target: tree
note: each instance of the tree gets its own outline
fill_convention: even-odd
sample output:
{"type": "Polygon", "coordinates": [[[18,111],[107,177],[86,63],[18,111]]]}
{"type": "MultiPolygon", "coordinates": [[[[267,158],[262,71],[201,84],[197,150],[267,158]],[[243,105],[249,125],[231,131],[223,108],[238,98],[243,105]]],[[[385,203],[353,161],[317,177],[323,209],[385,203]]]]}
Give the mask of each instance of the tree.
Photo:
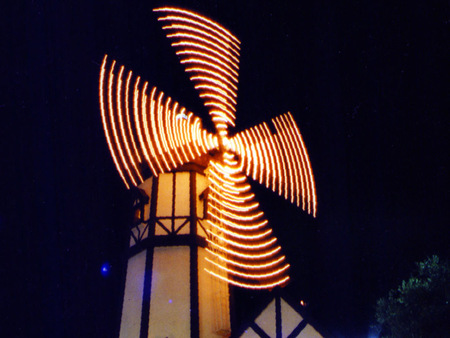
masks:
{"type": "Polygon", "coordinates": [[[433,256],[424,261],[416,263],[417,269],[408,280],[403,280],[401,284],[395,289],[390,290],[387,297],[382,298],[377,301],[376,312],[376,319],[381,329],[381,337],[446,337],[450,336],[450,317],[449,304],[450,288],[449,284],[450,280],[450,271],[448,262],[441,262],[438,256],[433,256]]]}

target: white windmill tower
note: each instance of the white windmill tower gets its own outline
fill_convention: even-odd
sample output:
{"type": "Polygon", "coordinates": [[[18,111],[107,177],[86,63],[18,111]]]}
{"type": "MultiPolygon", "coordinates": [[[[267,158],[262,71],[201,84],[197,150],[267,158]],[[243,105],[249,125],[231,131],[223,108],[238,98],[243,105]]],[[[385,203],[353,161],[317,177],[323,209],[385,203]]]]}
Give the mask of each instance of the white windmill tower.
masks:
{"type": "Polygon", "coordinates": [[[238,77],[239,49],[240,41],[227,30],[211,20],[188,10],[166,7],[155,10],[180,60],[208,110],[215,127],[214,134],[202,128],[201,120],[172,99],[116,64],[105,56],[100,73],[100,106],[103,125],[108,145],[115,165],[127,188],[137,187],[140,197],[136,199],[136,221],[131,230],[130,247],[120,332],[120,337],[169,337],[230,335],[230,325],[228,285],[258,289],[269,289],[286,284],[289,280],[287,263],[248,182],[248,176],[266,186],[314,216],[316,212],[315,184],[307,152],[298,128],[290,113],[275,118],[270,125],[264,123],[233,135],[229,135],[229,127],[234,127],[238,77]]]}

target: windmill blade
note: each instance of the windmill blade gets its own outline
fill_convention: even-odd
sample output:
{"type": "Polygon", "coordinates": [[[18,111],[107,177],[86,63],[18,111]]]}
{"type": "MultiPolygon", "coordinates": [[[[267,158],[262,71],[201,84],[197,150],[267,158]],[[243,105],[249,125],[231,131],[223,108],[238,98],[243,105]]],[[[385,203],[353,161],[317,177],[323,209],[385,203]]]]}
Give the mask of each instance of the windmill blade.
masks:
{"type": "Polygon", "coordinates": [[[242,166],[234,158],[233,154],[225,152],[221,161],[212,159],[207,170],[207,176],[210,182],[207,209],[209,228],[208,248],[209,256],[207,260],[209,264],[208,272],[216,277],[236,286],[257,289],[267,289],[286,284],[289,279],[287,272],[289,265],[285,262],[285,258],[281,253],[281,248],[268,225],[268,221],[260,210],[245,176],[242,172],[242,166]]]}
{"type": "Polygon", "coordinates": [[[205,104],[220,135],[227,135],[227,127],[235,125],[235,110],[237,93],[239,52],[239,40],[227,30],[215,22],[196,13],[178,8],[165,7],[154,9],[159,15],[158,20],[164,23],[163,29],[167,31],[167,37],[173,41],[172,45],[189,75],[205,104]]]}
{"type": "Polygon", "coordinates": [[[99,85],[100,107],[103,126],[109,149],[116,167],[127,188],[131,185],[136,186],[145,181],[144,173],[148,167],[154,176],[170,171],[184,164],[199,158],[218,146],[217,138],[202,128],[200,119],[171,99],[155,88],[149,90],[147,81],[141,85],[140,77],[134,78],[134,85],[132,85],[133,74],[130,70],[125,76],[124,67],[116,67],[116,62],[112,61],[107,71],[107,56],[105,55],[101,68],[99,85]]]}
{"type": "Polygon", "coordinates": [[[300,206],[315,217],[317,206],[316,188],[308,154],[299,130],[291,114],[287,113],[272,120],[273,126],[276,133],[272,133],[268,125],[263,123],[238,134],[231,140],[232,147],[243,159],[244,170],[248,176],[276,192],[281,196],[300,206]]]}

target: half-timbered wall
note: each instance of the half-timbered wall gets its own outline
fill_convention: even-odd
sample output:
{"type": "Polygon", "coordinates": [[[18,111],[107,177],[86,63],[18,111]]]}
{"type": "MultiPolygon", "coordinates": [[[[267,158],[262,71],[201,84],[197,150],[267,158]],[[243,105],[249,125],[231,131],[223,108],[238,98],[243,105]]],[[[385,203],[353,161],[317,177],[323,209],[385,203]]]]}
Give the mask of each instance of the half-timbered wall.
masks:
{"type": "Polygon", "coordinates": [[[227,336],[230,331],[229,296],[227,284],[215,279],[204,270],[205,260],[206,232],[205,228],[208,224],[205,220],[208,182],[200,169],[195,169],[164,174],[150,178],[139,186],[140,191],[135,202],[135,221],[130,232],[130,254],[127,270],[120,333],[120,337],[196,337],[227,336]]]}

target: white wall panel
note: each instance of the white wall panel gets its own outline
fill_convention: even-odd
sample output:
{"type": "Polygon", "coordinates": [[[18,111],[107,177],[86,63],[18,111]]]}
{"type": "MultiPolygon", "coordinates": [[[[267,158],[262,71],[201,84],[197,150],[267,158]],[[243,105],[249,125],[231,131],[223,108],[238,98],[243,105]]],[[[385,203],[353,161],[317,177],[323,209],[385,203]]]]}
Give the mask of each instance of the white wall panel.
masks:
{"type": "Polygon", "coordinates": [[[176,186],[175,191],[175,216],[188,216],[190,213],[190,185],[189,181],[190,172],[176,172],[176,178],[175,182],[176,186]]]}
{"type": "Polygon", "coordinates": [[[260,338],[260,335],[256,334],[253,329],[249,327],[248,329],[244,331],[244,333],[239,337],[244,338],[260,338]]]}
{"type": "Polygon", "coordinates": [[[141,316],[144,281],[145,273],[146,255],[147,251],[145,250],[129,259],[128,263],[124,297],[121,322],[120,333],[120,338],[139,337],[140,333],[141,316]]]}
{"type": "Polygon", "coordinates": [[[190,254],[189,247],[185,246],[177,246],[175,247],[158,247],[154,249],[150,307],[149,330],[149,337],[153,338],[158,337],[190,337],[190,291],[189,260],[190,254]]]}
{"type": "Polygon", "coordinates": [[[319,338],[324,337],[318,333],[312,326],[308,324],[300,333],[298,336],[298,337],[303,338],[319,338]]]}
{"type": "Polygon", "coordinates": [[[275,298],[262,312],[257,318],[254,322],[262,329],[271,337],[275,337],[276,335],[276,325],[275,298]]]}
{"type": "Polygon", "coordinates": [[[158,199],[156,215],[158,217],[165,217],[172,216],[172,206],[173,184],[173,174],[167,173],[168,174],[163,174],[159,176],[158,181],[158,199]]]}
{"type": "Polygon", "coordinates": [[[219,336],[215,333],[220,330],[230,330],[229,301],[229,293],[227,284],[213,277],[204,270],[206,266],[205,256],[206,252],[203,248],[199,248],[198,255],[198,272],[199,294],[200,337],[205,338],[219,336]]]}
{"type": "Polygon", "coordinates": [[[282,332],[283,336],[287,336],[301,323],[303,319],[300,314],[293,309],[284,299],[281,299],[281,308],[282,328],[282,332]]]}

